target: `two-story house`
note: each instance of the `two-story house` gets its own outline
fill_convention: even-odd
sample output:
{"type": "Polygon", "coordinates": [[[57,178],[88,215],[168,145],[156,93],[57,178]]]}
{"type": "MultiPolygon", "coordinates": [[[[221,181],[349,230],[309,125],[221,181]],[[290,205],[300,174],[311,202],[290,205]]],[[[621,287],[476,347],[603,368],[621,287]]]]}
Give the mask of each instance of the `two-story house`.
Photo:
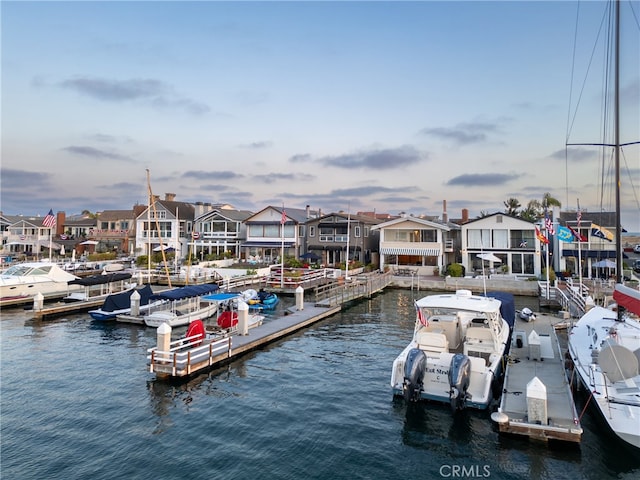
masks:
{"type": "Polygon", "coordinates": [[[56,216],[56,223],[51,228],[43,224],[45,217],[37,216],[12,216],[4,215],[3,220],[6,230],[3,234],[3,245],[2,254],[13,258],[22,259],[26,258],[39,259],[49,255],[51,253],[60,251],[61,245],[55,241],[58,232],[61,228],[61,224],[60,219],[64,219],[64,214],[60,211],[56,216]]]}
{"type": "Polygon", "coordinates": [[[481,273],[484,267],[486,273],[493,271],[502,271],[517,275],[538,277],[541,273],[541,250],[540,241],[536,236],[535,225],[529,221],[502,213],[494,213],[483,217],[469,221],[461,226],[462,256],[462,263],[468,276],[471,272],[481,273]],[[501,262],[483,260],[480,255],[494,254],[501,262]]]}
{"type": "Polygon", "coordinates": [[[447,264],[453,262],[455,253],[453,246],[453,241],[450,237],[450,232],[458,227],[450,224],[413,216],[404,216],[373,226],[372,230],[380,230],[379,247],[381,269],[392,268],[399,270],[409,270],[420,275],[432,275],[437,271],[442,271],[447,264]]]}
{"type": "Polygon", "coordinates": [[[240,258],[241,246],[246,239],[247,226],[244,222],[254,214],[246,210],[237,210],[227,204],[205,212],[196,218],[194,222],[194,230],[192,234],[192,251],[196,258],[202,259],[209,255],[228,255],[234,258],[240,258]]]}
{"type": "Polygon", "coordinates": [[[317,212],[311,210],[308,206],[304,209],[284,207],[268,206],[246,219],[245,223],[247,227],[246,240],[242,245],[242,259],[249,261],[255,261],[261,263],[275,263],[279,261],[281,255],[299,257],[306,233],[305,223],[311,218],[317,216],[317,212]]]}
{"type": "Polygon", "coordinates": [[[136,218],[135,237],[135,255],[151,255],[164,249],[169,250],[173,249],[177,257],[185,257],[188,253],[189,246],[192,236],[195,209],[192,203],[174,201],[175,196],[167,193],[162,201],[156,195],[150,206],[142,208],[136,218]]]}
{"type": "Polygon", "coordinates": [[[383,222],[372,216],[348,214],[344,212],[326,214],[306,221],[306,232],[305,253],[310,252],[320,259],[320,263],[329,266],[335,266],[347,260],[347,246],[349,251],[348,258],[352,261],[358,261],[365,265],[378,260],[379,232],[371,228],[383,222]]]}
{"type": "Polygon", "coordinates": [[[91,239],[97,241],[102,251],[112,251],[119,253],[128,254],[134,250],[135,246],[135,218],[134,209],[129,210],[107,210],[97,213],[96,226],[90,229],[88,233],[91,239]]]}

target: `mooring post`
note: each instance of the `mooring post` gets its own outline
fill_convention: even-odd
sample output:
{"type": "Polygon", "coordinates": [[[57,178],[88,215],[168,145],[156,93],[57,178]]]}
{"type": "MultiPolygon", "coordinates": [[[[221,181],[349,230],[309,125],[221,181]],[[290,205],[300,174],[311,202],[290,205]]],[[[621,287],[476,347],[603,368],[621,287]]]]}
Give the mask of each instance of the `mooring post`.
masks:
{"type": "Polygon", "coordinates": [[[42,293],[38,291],[34,297],[33,306],[33,310],[35,311],[39,311],[43,309],[44,301],[44,297],[42,293]]]}
{"type": "Polygon", "coordinates": [[[130,302],[131,314],[133,316],[137,316],[139,315],[140,307],[140,295],[136,289],[132,294],[130,298],[130,302]]]}
{"type": "Polygon", "coordinates": [[[238,334],[243,335],[248,335],[248,319],[249,307],[247,303],[243,301],[239,300],[238,303],[238,334]]]}
{"type": "Polygon", "coordinates": [[[295,291],[296,307],[297,310],[300,311],[304,309],[304,289],[300,286],[298,286],[295,291]]]}

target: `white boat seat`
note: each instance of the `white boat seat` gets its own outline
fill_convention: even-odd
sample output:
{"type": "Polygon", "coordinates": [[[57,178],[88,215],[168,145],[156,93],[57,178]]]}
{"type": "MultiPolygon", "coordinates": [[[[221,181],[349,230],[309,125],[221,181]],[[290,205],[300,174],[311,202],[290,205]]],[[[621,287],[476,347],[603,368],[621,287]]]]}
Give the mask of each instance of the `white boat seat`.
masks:
{"type": "Polygon", "coordinates": [[[421,350],[430,353],[437,353],[448,352],[448,341],[446,335],[437,332],[427,331],[423,331],[418,334],[417,340],[418,346],[421,350]]]}
{"type": "Polygon", "coordinates": [[[483,343],[492,343],[493,339],[490,328],[478,327],[469,327],[466,332],[466,337],[467,341],[474,343],[474,342],[483,343]]]}

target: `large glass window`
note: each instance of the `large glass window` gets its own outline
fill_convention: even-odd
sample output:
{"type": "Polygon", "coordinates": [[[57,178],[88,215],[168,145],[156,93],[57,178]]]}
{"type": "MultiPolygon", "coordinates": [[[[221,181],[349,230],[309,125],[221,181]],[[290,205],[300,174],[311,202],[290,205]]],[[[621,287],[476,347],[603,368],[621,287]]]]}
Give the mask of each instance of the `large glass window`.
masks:
{"type": "Polygon", "coordinates": [[[490,231],[487,229],[468,229],[467,232],[467,243],[469,248],[488,248],[490,245],[490,231]]]}
{"type": "Polygon", "coordinates": [[[493,230],[493,239],[492,248],[508,249],[508,230],[493,230]]]}

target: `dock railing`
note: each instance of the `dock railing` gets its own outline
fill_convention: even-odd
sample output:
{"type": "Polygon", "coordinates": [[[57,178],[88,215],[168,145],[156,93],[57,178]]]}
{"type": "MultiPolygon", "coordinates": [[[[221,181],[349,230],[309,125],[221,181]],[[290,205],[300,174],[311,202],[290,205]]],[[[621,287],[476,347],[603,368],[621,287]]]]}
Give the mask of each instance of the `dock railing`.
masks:
{"type": "Polygon", "coordinates": [[[394,276],[390,273],[373,273],[375,274],[360,275],[346,280],[341,277],[338,281],[333,283],[319,286],[314,289],[315,299],[315,303],[319,305],[335,306],[360,298],[369,298],[375,293],[382,290],[392,282],[394,276]]]}
{"type": "Polygon", "coordinates": [[[202,342],[199,335],[173,340],[168,351],[159,350],[157,346],[147,350],[147,359],[149,363],[149,371],[152,373],[169,374],[173,376],[189,375],[197,369],[202,368],[203,364],[213,365],[215,358],[226,353],[231,357],[232,340],[231,336],[225,335],[202,342]]]}

